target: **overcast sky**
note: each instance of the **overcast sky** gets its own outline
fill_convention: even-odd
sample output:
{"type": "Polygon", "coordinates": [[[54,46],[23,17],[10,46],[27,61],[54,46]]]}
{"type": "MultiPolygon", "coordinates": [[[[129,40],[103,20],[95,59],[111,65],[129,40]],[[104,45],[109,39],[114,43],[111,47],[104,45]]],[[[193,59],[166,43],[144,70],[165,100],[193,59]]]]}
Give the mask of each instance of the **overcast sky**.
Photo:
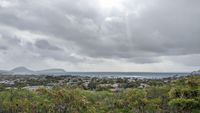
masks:
{"type": "Polygon", "coordinates": [[[0,0],[0,69],[10,69],[19,66],[25,66],[31,69],[62,68],[68,71],[159,71],[163,72],[170,71],[191,71],[200,69],[200,0],[0,0]]]}

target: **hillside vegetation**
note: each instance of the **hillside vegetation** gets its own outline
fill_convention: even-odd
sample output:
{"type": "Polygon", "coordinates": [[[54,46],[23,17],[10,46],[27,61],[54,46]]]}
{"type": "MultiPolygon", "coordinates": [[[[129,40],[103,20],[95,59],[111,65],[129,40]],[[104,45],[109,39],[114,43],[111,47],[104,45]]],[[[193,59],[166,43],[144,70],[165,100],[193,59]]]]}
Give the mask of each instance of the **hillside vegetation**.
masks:
{"type": "Polygon", "coordinates": [[[6,89],[1,86],[0,91],[0,113],[200,113],[200,76],[196,75],[197,76],[192,76],[182,77],[176,80],[171,80],[169,84],[152,84],[151,86],[144,88],[128,88],[118,92],[114,92],[106,90],[101,91],[91,90],[85,90],[81,88],[78,88],[66,86],[60,86],[54,87],[50,89],[41,88],[34,91],[29,90],[21,88],[16,88],[6,89]]]}

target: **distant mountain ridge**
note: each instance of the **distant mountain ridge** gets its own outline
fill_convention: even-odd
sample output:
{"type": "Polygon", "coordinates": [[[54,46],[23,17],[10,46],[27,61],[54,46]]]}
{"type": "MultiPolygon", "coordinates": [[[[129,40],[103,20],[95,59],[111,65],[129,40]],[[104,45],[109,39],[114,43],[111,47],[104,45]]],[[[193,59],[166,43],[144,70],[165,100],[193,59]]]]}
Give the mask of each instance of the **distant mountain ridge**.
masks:
{"type": "Polygon", "coordinates": [[[30,70],[25,67],[17,67],[15,68],[10,71],[12,74],[24,74],[22,75],[27,74],[33,74],[35,72],[31,70],[30,70]]]}
{"type": "Polygon", "coordinates": [[[17,67],[9,71],[4,70],[0,70],[0,74],[9,75],[59,75],[66,74],[66,71],[63,69],[56,68],[54,69],[50,69],[35,71],[29,69],[25,67],[21,66],[22,67],[17,67]]]}
{"type": "Polygon", "coordinates": [[[200,74],[200,70],[196,71],[192,71],[194,72],[190,73],[194,75],[197,74],[199,75],[200,74]]]}

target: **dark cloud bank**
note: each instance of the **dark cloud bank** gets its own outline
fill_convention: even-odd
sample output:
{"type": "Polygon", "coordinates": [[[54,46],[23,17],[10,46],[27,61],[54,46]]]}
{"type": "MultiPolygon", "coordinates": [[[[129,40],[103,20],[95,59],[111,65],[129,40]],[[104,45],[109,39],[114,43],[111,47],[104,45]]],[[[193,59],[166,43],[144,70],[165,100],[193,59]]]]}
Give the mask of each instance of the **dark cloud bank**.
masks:
{"type": "Polygon", "coordinates": [[[153,0],[149,1],[141,0],[120,0],[100,3],[99,0],[46,0],[0,0],[0,58],[1,68],[10,68],[14,66],[23,65],[34,68],[57,67],[61,67],[66,69],[86,71],[98,70],[102,71],[106,68],[116,71],[137,71],[137,69],[148,71],[170,71],[170,69],[177,69],[177,71],[189,71],[200,68],[200,26],[199,22],[200,18],[200,1],[196,0],[153,0]],[[115,65],[122,65],[125,69],[117,66],[115,65]],[[174,66],[170,68],[166,66],[174,66]]]}

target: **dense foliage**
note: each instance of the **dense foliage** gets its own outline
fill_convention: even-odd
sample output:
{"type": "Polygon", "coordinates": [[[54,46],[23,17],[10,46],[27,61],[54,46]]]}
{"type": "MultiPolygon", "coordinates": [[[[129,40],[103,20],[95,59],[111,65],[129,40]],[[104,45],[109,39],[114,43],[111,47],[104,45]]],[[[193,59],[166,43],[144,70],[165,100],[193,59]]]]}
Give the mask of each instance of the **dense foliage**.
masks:
{"type": "MultiPolygon", "coordinates": [[[[6,89],[1,86],[0,89],[0,113],[200,113],[200,76],[190,76],[186,77],[182,77],[177,80],[171,80],[170,84],[166,84],[162,85],[153,83],[149,87],[141,88],[127,88],[119,92],[114,92],[106,90],[102,91],[92,90],[87,90],[78,88],[63,86],[54,87],[50,89],[41,88],[34,91],[27,90],[20,87],[16,88],[6,89]]],[[[91,82],[91,89],[96,89],[91,82]]]]}

